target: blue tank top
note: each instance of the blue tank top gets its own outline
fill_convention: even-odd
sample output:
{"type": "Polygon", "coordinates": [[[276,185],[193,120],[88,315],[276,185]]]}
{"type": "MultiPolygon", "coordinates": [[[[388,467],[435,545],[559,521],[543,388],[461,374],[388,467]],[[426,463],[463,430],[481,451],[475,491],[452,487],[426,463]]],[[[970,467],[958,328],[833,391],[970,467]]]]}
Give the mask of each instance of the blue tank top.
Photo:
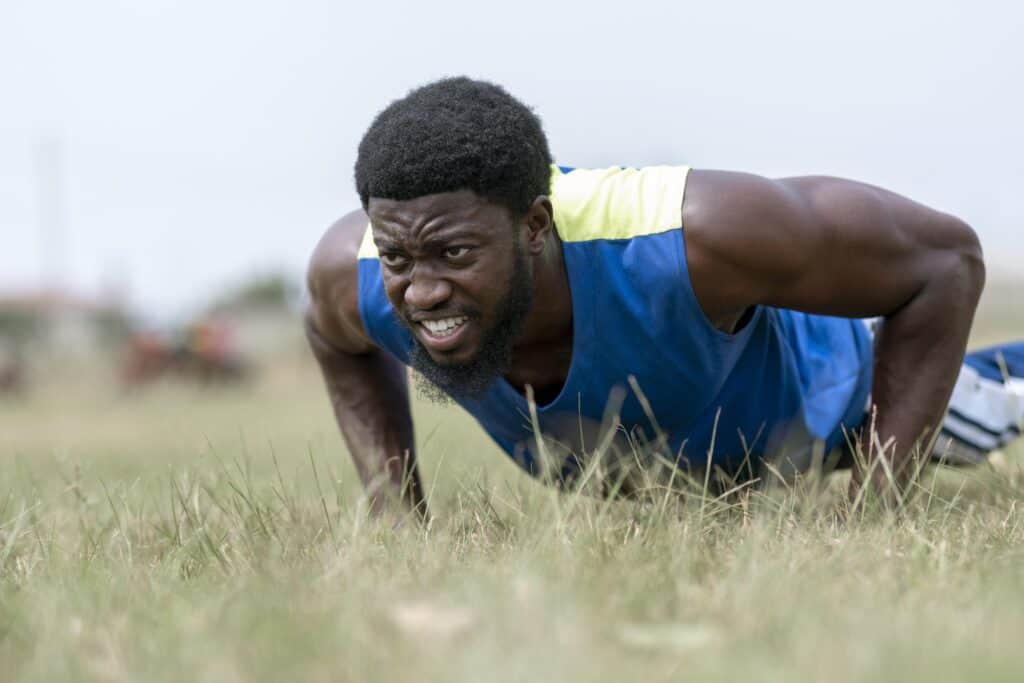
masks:
{"type": "MultiPolygon", "coordinates": [[[[551,197],[571,292],[574,330],[571,364],[560,394],[548,404],[536,406],[537,419],[550,453],[562,458],[565,473],[595,448],[617,411],[619,432],[634,442],[652,442],[660,433],[662,455],[690,466],[701,466],[708,460],[730,471],[749,457],[756,461],[785,443],[823,441],[828,451],[844,441],[844,430],[862,422],[871,381],[872,349],[867,329],[861,322],[757,305],[736,334],[723,333],[709,322],[695,298],[688,272],[681,209],[688,167],[612,168],[596,170],[553,168],[551,197]]],[[[542,471],[527,399],[501,377],[479,398],[459,401],[506,453],[532,475],[542,471]]],[[[379,260],[368,228],[359,253],[359,306],[365,331],[376,344],[407,364],[412,337],[395,316],[384,291],[379,260]]]]}

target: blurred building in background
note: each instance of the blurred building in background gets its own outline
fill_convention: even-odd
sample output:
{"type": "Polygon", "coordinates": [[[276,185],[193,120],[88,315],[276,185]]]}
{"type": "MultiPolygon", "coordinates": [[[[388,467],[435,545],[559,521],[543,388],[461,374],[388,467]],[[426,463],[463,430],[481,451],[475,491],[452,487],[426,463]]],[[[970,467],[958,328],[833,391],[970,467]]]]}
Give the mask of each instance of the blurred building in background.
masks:
{"type": "Polygon", "coordinates": [[[0,347],[7,356],[38,356],[42,355],[85,356],[94,355],[119,343],[130,328],[130,316],[122,302],[115,298],[93,298],[60,289],[33,290],[0,292],[0,347]]]}
{"type": "Polygon", "coordinates": [[[216,298],[198,318],[218,321],[231,327],[239,352],[248,357],[265,357],[291,352],[303,344],[303,333],[300,318],[300,285],[286,273],[271,272],[255,275],[216,298]]]}

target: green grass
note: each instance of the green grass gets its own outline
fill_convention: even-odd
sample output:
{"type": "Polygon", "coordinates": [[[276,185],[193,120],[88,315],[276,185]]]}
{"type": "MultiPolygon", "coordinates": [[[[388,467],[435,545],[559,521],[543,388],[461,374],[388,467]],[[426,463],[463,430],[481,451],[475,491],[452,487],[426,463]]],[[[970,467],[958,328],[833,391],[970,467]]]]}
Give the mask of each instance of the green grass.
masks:
{"type": "Polygon", "coordinates": [[[430,527],[368,519],[315,369],[306,361],[276,365],[249,388],[203,391],[171,383],[125,398],[99,376],[86,373],[40,386],[25,404],[0,404],[0,680],[192,681],[611,680],[1022,680],[1024,668],[1024,482],[1018,449],[997,466],[967,473],[927,470],[921,495],[899,516],[864,507],[849,513],[838,494],[844,482],[716,499],[698,496],[609,503],[543,488],[519,473],[463,414],[416,405],[417,431],[434,520],[430,527]]]}

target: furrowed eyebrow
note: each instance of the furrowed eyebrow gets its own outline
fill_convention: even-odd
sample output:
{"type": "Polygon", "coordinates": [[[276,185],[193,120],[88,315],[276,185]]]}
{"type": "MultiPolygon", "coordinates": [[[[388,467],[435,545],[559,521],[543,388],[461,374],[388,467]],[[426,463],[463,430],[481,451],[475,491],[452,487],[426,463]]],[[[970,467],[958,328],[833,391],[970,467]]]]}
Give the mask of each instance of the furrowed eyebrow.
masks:
{"type": "Polygon", "coordinates": [[[396,244],[389,242],[381,242],[376,244],[378,252],[393,252],[402,250],[396,244]]]}
{"type": "Polygon", "coordinates": [[[460,236],[449,238],[429,238],[422,243],[424,248],[433,250],[447,248],[454,246],[460,245],[469,240],[469,238],[464,238],[460,236]]]}
{"type": "Polygon", "coordinates": [[[424,246],[435,246],[440,243],[450,243],[454,241],[465,240],[479,240],[479,231],[472,228],[460,227],[456,228],[441,228],[435,231],[430,232],[423,240],[424,246]]]}
{"type": "MultiPolygon", "coordinates": [[[[447,226],[430,231],[422,239],[420,246],[426,249],[436,249],[450,246],[454,243],[464,242],[471,242],[475,244],[482,240],[481,231],[484,229],[479,226],[447,226]]],[[[375,236],[374,241],[378,251],[405,251],[406,247],[403,240],[396,240],[392,236],[383,235],[375,236]]]]}

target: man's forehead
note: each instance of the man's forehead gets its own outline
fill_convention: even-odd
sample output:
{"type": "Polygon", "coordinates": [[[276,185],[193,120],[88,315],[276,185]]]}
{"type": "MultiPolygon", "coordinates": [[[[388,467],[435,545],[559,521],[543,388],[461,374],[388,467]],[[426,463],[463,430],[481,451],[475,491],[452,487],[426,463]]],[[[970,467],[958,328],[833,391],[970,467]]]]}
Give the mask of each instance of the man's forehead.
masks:
{"type": "Polygon", "coordinates": [[[477,230],[491,229],[509,221],[509,213],[504,207],[488,200],[469,190],[462,190],[423,196],[406,200],[400,200],[370,197],[367,210],[375,234],[414,234],[431,232],[445,228],[459,228],[467,230],[477,230]]]}

